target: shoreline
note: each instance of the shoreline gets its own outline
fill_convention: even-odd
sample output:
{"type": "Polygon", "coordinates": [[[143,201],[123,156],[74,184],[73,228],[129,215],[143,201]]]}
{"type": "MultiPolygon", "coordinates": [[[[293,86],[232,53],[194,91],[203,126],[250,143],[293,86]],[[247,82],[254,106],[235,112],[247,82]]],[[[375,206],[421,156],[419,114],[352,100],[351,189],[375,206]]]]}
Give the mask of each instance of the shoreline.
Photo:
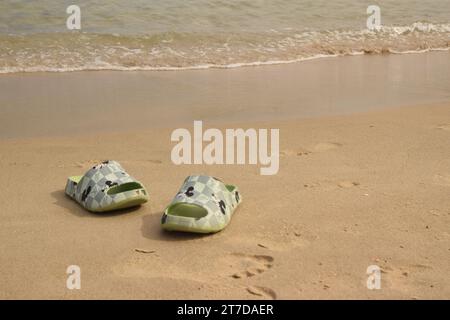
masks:
{"type": "Polygon", "coordinates": [[[31,74],[64,73],[71,72],[101,72],[105,71],[114,72],[134,72],[138,71],[147,72],[163,72],[167,71],[171,72],[180,71],[190,71],[214,69],[225,70],[239,68],[260,67],[278,65],[293,64],[316,60],[347,57],[359,56],[363,55],[367,56],[386,55],[399,55],[418,54],[450,51],[450,47],[444,47],[440,48],[431,48],[415,50],[399,51],[394,51],[390,50],[386,52],[373,52],[357,51],[349,53],[339,54],[318,54],[313,56],[300,58],[289,60],[274,60],[251,62],[238,62],[227,65],[211,64],[205,64],[183,67],[112,67],[85,69],[51,70],[16,71],[0,72],[0,75],[31,74]]]}

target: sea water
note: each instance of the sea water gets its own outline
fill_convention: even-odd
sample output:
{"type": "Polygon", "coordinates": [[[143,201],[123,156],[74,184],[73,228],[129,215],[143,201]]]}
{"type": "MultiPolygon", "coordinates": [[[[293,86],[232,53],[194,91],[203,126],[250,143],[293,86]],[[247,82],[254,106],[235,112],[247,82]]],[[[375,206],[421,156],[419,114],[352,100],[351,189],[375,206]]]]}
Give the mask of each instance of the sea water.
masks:
{"type": "Polygon", "coordinates": [[[137,0],[41,0],[37,1],[21,0],[1,0],[0,5],[0,73],[48,71],[101,70],[173,70],[203,68],[226,68],[243,66],[293,62],[329,56],[388,53],[405,53],[438,50],[448,50],[450,46],[450,0],[385,0],[375,1],[353,0],[137,0]],[[67,7],[76,4],[81,10],[81,30],[68,30],[65,23],[69,15],[66,11],[67,7]],[[367,7],[376,4],[381,10],[381,28],[374,31],[367,29],[367,7]]]}

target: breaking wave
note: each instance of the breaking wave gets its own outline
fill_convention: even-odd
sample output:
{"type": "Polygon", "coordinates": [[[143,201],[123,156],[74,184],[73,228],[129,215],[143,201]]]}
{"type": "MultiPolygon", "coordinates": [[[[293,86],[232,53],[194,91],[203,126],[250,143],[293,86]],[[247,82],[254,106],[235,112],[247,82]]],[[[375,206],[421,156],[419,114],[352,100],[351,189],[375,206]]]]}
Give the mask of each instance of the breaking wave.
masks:
{"type": "Polygon", "coordinates": [[[392,54],[415,53],[450,49],[450,24],[437,24],[418,22],[407,26],[386,26],[374,31],[366,30],[296,30],[290,29],[272,30],[262,33],[218,33],[214,34],[188,33],[173,33],[169,32],[151,35],[131,35],[76,33],[49,33],[18,35],[0,35],[0,73],[37,72],[61,72],[91,70],[176,70],[218,68],[230,68],[289,63],[327,57],[367,54],[392,54]]]}

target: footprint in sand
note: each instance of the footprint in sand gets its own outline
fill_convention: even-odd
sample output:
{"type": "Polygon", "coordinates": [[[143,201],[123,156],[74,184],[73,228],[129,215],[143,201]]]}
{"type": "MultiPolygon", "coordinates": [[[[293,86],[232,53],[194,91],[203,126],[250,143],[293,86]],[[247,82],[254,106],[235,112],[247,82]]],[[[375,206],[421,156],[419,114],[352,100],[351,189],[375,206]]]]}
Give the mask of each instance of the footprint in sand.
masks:
{"type": "Polygon", "coordinates": [[[444,175],[438,174],[433,177],[433,181],[436,185],[445,186],[450,186],[450,175],[444,175]]]}
{"type": "Polygon", "coordinates": [[[431,266],[420,264],[412,264],[407,266],[392,267],[388,265],[381,266],[381,271],[384,276],[382,276],[382,281],[386,283],[388,287],[393,289],[408,292],[413,288],[410,286],[416,287],[425,285],[422,274],[433,269],[431,266]]]}
{"type": "MultiPolygon", "coordinates": [[[[267,233],[263,232],[254,234],[255,237],[233,237],[226,240],[230,247],[239,247],[241,250],[250,252],[257,249],[258,254],[264,254],[262,255],[272,254],[276,252],[286,252],[306,247],[310,244],[309,238],[307,232],[300,233],[300,229],[293,227],[286,228],[288,229],[281,228],[271,237],[267,237],[267,233]]],[[[228,256],[223,258],[218,262],[223,266],[230,267],[230,260],[228,256]]],[[[229,275],[235,273],[235,269],[228,269],[230,270],[220,273],[229,275]]]]}
{"type": "Polygon", "coordinates": [[[131,254],[127,253],[117,265],[113,266],[113,272],[120,277],[129,277],[133,278],[137,277],[148,278],[161,277],[168,274],[171,279],[179,279],[203,282],[213,282],[219,279],[228,279],[231,277],[235,279],[252,277],[261,274],[271,268],[274,260],[273,257],[266,255],[252,255],[241,253],[235,253],[224,255],[215,260],[209,272],[204,273],[204,265],[199,261],[193,261],[189,266],[177,264],[178,258],[166,256],[162,253],[158,254],[155,249],[147,248],[135,248],[131,254]]]}
{"type": "Polygon", "coordinates": [[[283,157],[297,156],[299,157],[306,156],[312,153],[313,152],[325,152],[331,150],[336,149],[342,146],[342,144],[335,142],[323,142],[315,145],[312,149],[312,151],[304,148],[290,149],[284,150],[280,152],[280,156],[283,157]]]}
{"type": "Polygon", "coordinates": [[[9,166],[16,166],[23,167],[27,167],[31,166],[31,163],[22,162],[22,163],[15,162],[11,162],[10,164],[9,162],[9,166]]]}
{"type": "Polygon", "coordinates": [[[161,164],[162,162],[161,160],[155,159],[151,159],[147,160],[149,163],[156,164],[161,164]]]}
{"type": "Polygon", "coordinates": [[[335,190],[336,186],[343,189],[347,189],[360,186],[360,183],[355,181],[342,181],[338,182],[329,180],[325,180],[325,181],[305,183],[303,185],[304,188],[310,189],[319,188],[322,190],[335,190]]]}
{"type": "Polygon", "coordinates": [[[306,188],[315,188],[320,187],[320,184],[318,183],[307,183],[303,184],[303,187],[306,188]]]}
{"type": "Polygon", "coordinates": [[[162,164],[162,161],[158,159],[147,159],[145,160],[139,160],[123,161],[124,164],[135,164],[144,165],[144,166],[148,164],[162,164]]]}
{"type": "Polygon", "coordinates": [[[56,166],[56,167],[61,168],[78,168],[87,169],[92,167],[100,163],[105,160],[87,160],[85,161],[81,161],[73,163],[67,164],[61,163],[56,166]]]}
{"type": "Polygon", "coordinates": [[[74,166],[80,168],[90,168],[97,165],[102,162],[106,160],[105,159],[101,160],[95,159],[91,160],[89,160],[78,162],[75,163],[74,166]]]}
{"type": "Polygon", "coordinates": [[[234,253],[227,257],[227,260],[230,267],[235,272],[231,274],[231,278],[238,279],[252,277],[256,275],[261,274],[272,268],[274,259],[273,257],[266,255],[251,255],[240,253],[234,253]]]}
{"type": "Polygon", "coordinates": [[[359,182],[345,181],[341,181],[343,182],[339,182],[338,185],[341,188],[350,188],[355,187],[360,185],[360,183],[359,182]]]}
{"type": "Polygon", "coordinates": [[[280,154],[281,157],[292,156],[305,156],[311,153],[312,152],[303,148],[299,148],[297,149],[290,149],[281,151],[280,154]]]}
{"type": "Polygon", "coordinates": [[[251,287],[247,287],[246,289],[249,293],[253,295],[262,297],[263,298],[275,300],[277,296],[276,295],[275,291],[271,289],[266,287],[256,286],[249,286],[251,287]]]}
{"type": "Polygon", "coordinates": [[[435,127],[437,129],[446,131],[450,131],[450,124],[441,124],[443,125],[439,125],[435,127]]]}
{"type": "Polygon", "coordinates": [[[342,144],[335,142],[321,142],[323,143],[319,143],[314,146],[313,151],[318,152],[324,152],[342,147],[342,144]]]}

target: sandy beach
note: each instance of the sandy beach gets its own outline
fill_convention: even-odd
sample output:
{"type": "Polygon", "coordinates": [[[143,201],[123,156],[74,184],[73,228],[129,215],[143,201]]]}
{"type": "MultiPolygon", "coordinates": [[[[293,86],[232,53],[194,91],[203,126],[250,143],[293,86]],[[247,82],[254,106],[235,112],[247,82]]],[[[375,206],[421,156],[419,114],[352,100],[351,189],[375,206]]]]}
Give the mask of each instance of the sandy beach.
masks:
{"type": "Polygon", "coordinates": [[[0,190],[0,299],[316,299],[450,299],[450,293],[450,62],[449,51],[425,54],[361,56],[316,60],[294,64],[224,70],[205,70],[170,72],[90,72],[13,74],[0,76],[0,160],[2,183],[0,190]],[[280,132],[280,167],[277,175],[261,176],[256,165],[174,165],[171,161],[171,131],[180,127],[191,129],[193,120],[203,120],[207,128],[278,128],[280,132]],[[160,225],[161,215],[187,175],[195,173],[212,175],[239,186],[244,200],[226,229],[212,236],[163,232],[160,225]],[[89,213],[63,194],[67,176],[82,174],[93,165],[105,159],[117,160],[149,189],[150,201],[139,208],[105,214],[89,213]],[[68,290],[66,269],[70,264],[81,267],[81,290],[68,290]],[[366,269],[371,265],[378,265],[381,270],[381,290],[368,290],[366,269]]]}

